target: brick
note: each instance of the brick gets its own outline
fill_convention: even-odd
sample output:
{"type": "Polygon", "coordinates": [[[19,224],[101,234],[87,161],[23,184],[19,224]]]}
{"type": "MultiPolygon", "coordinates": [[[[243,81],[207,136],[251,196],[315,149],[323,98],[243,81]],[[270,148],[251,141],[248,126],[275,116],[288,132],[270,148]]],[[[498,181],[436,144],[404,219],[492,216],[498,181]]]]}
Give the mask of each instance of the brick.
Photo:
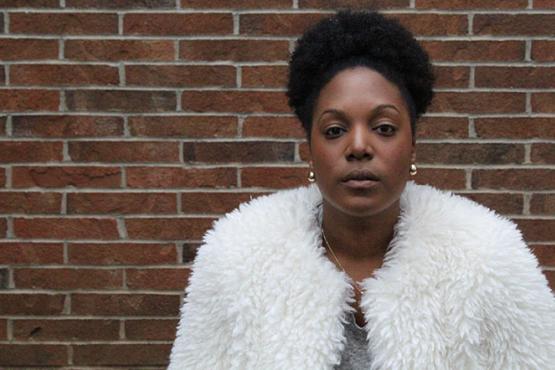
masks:
{"type": "Polygon", "coordinates": [[[158,269],[126,269],[127,287],[132,290],[135,289],[172,290],[183,291],[187,283],[190,271],[190,270],[186,268],[158,269]]]}
{"type": "Polygon", "coordinates": [[[59,8],[59,0],[2,0],[2,8],[16,8],[20,7],[31,8],[59,8]]]}
{"type": "Polygon", "coordinates": [[[118,163],[149,162],[179,162],[179,142],[141,142],[119,141],[79,141],[79,142],[69,142],[69,155],[73,162],[95,162],[118,163]]]}
{"type": "Polygon", "coordinates": [[[544,8],[547,9],[551,9],[555,8],[555,5],[552,0],[534,0],[533,5],[534,9],[540,9],[544,8]]]}
{"type": "Polygon", "coordinates": [[[176,195],[169,193],[67,193],[67,214],[140,214],[144,213],[153,214],[174,214],[177,212],[176,199],[176,195]]]}
{"type": "Polygon", "coordinates": [[[135,243],[137,244],[126,243],[118,244],[109,243],[105,244],[85,243],[70,243],[68,247],[68,259],[69,263],[77,265],[145,265],[168,264],[175,264],[177,260],[176,246],[172,244],[135,243]]]}
{"type": "Polygon", "coordinates": [[[0,163],[14,163],[37,162],[59,161],[63,160],[63,143],[59,142],[46,142],[24,141],[17,142],[15,141],[9,142],[5,141],[0,143],[0,163]]]}
{"type": "Polygon", "coordinates": [[[436,66],[434,69],[434,73],[436,78],[435,85],[436,88],[464,88],[469,86],[470,69],[466,67],[436,66]]]}
{"type": "Polygon", "coordinates": [[[73,60],[94,61],[98,60],[113,61],[169,61],[174,60],[175,56],[174,42],[169,40],[67,40],[65,43],[65,58],[73,60]]]}
{"type": "Polygon", "coordinates": [[[534,253],[538,259],[541,265],[546,266],[555,267],[555,245],[545,245],[537,244],[531,246],[534,253]]]}
{"type": "Polygon", "coordinates": [[[539,62],[551,62],[555,61],[555,41],[549,40],[532,40],[532,46],[531,55],[533,60],[539,62]]]}
{"type": "Polygon", "coordinates": [[[81,167],[59,166],[47,166],[43,167],[13,167],[13,188],[35,187],[58,188],[72,186],[79,188],[119,188],[121,184],[121,169],[117,167],[95,167],[87,166],[81,167]]]}
{"type": "Polygon", "coordinates": [[[74,85],[119,85],[119,76],[117,67],[97,65],[71,65],[67,64],[53,65],[38,65],[40,64],[26,65],[13,65],[10,69],[10,83],[13,85],[29,85],[56,86],[61,85],[65,86],[74,85]]]}
{"type": "Polygon", "coordinates": [[[264,9],[273,8],[291,8],[291,1],[289,0],[215,0],[208,1],[202,0],[180,0],[180,8],[230,8],[234,9],[253,8],[260,8],[264,9]]]}
{"type": "MultiPolygon", "coordinates": [[[[5,74],[5,70],[6,69],[2,68],[0,70],[0,83],[1,85],[5,85],[6,83],[5,74]]],[[[0,26],[2,26],[2,22],[0,20],[0,26]]]]}
{"type": "Polygon", "coordinates": [[[98,111],[121,112],[156,112],[175,111],[177,102],[176,97],[176,93],[172,91],[151,91],[117,90],[75,90],[66,92],[66,102],[67,106],[70,111],[98,111]]]}
{"type": "Polygon", "coordinates": [[[3,218],[0,218],[0,238],[6,238],[7,236],[7,219],[3,218]]]}
{"type": "Polygon", "coordinates": [[[67,346],[65,345],[39,344],[10,344],[0,344],[0,364],[8,366],[29,366],[33,365],[46,366],[67,365],[67,346]]]}
{"type": "Polygon", "coordinates": [[[500,2],[496,2],[479,0],[451,0],[447,1],[443,0],[416,0],[416,8],[429,9],[443,9],[447,10],[464,9],[472,10],[479,9],[491,9],[495,10],[500,9],[510,9],[527,8],[528,4],[528,0],[505,0],[500,2]]]}
{"type": "Polygon", "coordinates": [[[533,194],[530,203],[530,212],[533,214],[540,214],[551,215],[555,214],[555,194],[533,194]]]}
{"type": "Polygon", "coordinates": [[[525,112],[526,106],[525,102],[526,98],[524,93],[477,92],[467,92],[463,93],[457,92],[438,92],[435,96],[434,100],[429,110],[431,112],[448,112],[471,113],[481,114],[488,113],[518,113],[525,112]]]}
{"type": "Polygon", "coordinates": [[[468,62],[489,61],[500,61],[504,62],[511,61],[523,61],[525,52],[525,45],[523,41],[460,41],[422,41],[421,44],[427,51],[434,62],[443,61],[464,61],[468,62]]]}
{"type": "Polygon", "coordinates": [[[478,118],[474,120],[475,129],[477,136],[481,138],[508,138],[521,139],[544,138],[555,138],[555,126],[552,119],[548,118],[534,117],[505,117],[501,118],[478,118]]]}
{"type": "Polygon", "coordinates": [[[536,143],[532,145],[531,152],[531,160],[533,163],[550,164],[555,164],[555,144],[549,143],[536,143]]]}
{"type": "Polygon", "coordinates": [[[555,93],[533,93],[531,101],[533,111],[539,113],[555,113],[555,93]]]}
{"type": "Polygon", "coordinates": [[[232,13],[150,13],[132,13],[124,15],[123,26],[123,30],[124,34],[139,35],[177,35],[222,34],[233,34],[233,18],[232,13]]]}
{"type": "Polygon", "coordinates": [[[186,40],[180,42],[180,59],[196,61],[235,61],[239,62],[254,61],[284,61],[288,59],[289,51],[289,45],[288,41],[261,40],[186,40]]]}
{"type": "Polygon", "coordinates": [[[126,339],[131,340],[160,340],[173,341],[175,338],[177,325],[179,320],[169,319],[154,320],[144,319],[138,320],[125,320],[125,329],[126,339]]]}
{"type": "Polygon", "coordinates": [[[233,137],[237,135],[237,119],[232,116],[130,116],[128,122],[129,131],[132,136],[165,137],[169,137],[176,138],[180,137],[191,138],[200,138],[207,137],[211,138],[224,137],[233,137]]]}
{"type": "Polygon", "coordinates": [[[123,274],[122,270],[86,269],[82,268],[76,269],[63,268],[55,269],[19,268],[14,270],[14,282],[16,288],[25,289],[45,289],[64,290],[87,289],[115,289],[123,287],[123,274]]]}
{"type": "Polygon", "coordinates": [[[203,188],[233,187],[237,185],[237,179],[236,170],[232,168],[219,168],[199,169],[175,167],[131,167],[126,169],[127,177],[127,186],[131,188],[186,188],[205,187],[203,188]]]}
{"type": "Polygon", "coordinates": [[[13,333],[14,339],[26,341],[84,341],[119,340],[119,320],[73,319],[58,319],[54,320],[13,320],[13,333]]]}
{"type": "Polygon", "coordinates": [[[555,33],[555,14],[475,14],[473,24],[473,33],[480,35],[488,34],[491,35],[543,35],[550,36],[555,33]]]}
{"type": "Polygon", "coordinates": [[[462,164],[503,164],[522,163],[524,159],[524,146],[516,144],[457,144],[447,143],[435,144],[421,143],[417,145],[417,159],[419,163],[423,163],[462,164]]]}
{"type": "Polygon", "coordinates": [[[52,90],[24,89],[25,90],[11,89],[2,89],[0,92],[0,110],[5,112],[10,111],[57,111],[59,108],[59,92],[52,90]]]}
{"type": "Polygon", "coordinates": [[[199,248],[201,244],[199,243],[191,243],[187,242],[189,243],[183,243],[182,248],[182,262],[186,264],[189,263],[193,262],[196,256],[198,249],[199,248]]]}
{"type": "Polygon", "coordinates": [[[232,66],[211,66],[151,65],[130,65],[126,67],[126,84],[130,86],[134,85],[145,86],[152,86],[191,87],[205,87],[209,86],[232,87],[236,87],[236,69],[232,66]]]}
{"type": "Polygon", "coordinates": [[[306,168],[276,167],[258,167],[248,168],[241,168],[241,181],[242,187],[257,187],[274,188],[274,189],[295,187],[308,184],[307,179],[308,170],[306,168]]]}
{"type": "Polygon", "coordinates": [[[118,18],[117,14],[111,13],[35,13],[19,12],[17,13],[10,13],[10,32],[16,34],[20,33],[27,34],[52,34],[75,35],[118,34],[118,18]]]}
{"type": "Polygon", "coordinates": [[[472,175],[472,189],[495,189],[518,190],[552,190],[555,185],[555,170],[545,169],[500,169],[496,170],[473,170],[472,175]]]}
{"type": "Polygon", "coordinates": [[[375,9],[398,8],[404,8],[410,5],[408,0],[299,0],[299,8],[314,8],[318,9],[322,8],[326,9],[349,8],[375,9]]]}
{"type": "Polygon", "coordinates": [[[555,272],[551,271],[548,271],[544,270],[543,273],[545,276],[548,282],[550,288],[552,292],[555,291],[555,272]]]}
{"type": "Polygon", "coordinates": [[[241,77],[242,87],[267,87],[284,88],[287,83],[288,71],[286,66],[245,66],[241,68],[242,77],[241,77]]]}
{"type": "Polygon", "coordinates": [[[9,281],[9,272],[7,268],[0,268],[0,289],[8,289],[10,284],[9,281]]]}
{"type": "Polygon", "coordinates": [[[36,293],[26,294],[14,293],[0,294],[0,314],[5,315],[32,315],[36,316],[51,315],[61,315],[64,307],[65,295],[61,294],[43,294],[34,292],[36,293]]]}
{"type": "Polygon", "coordinates": [[[510,88],[551,88],[555,87],[555,68],[549,67],[537,67],[477,67],[475,73],[475,83],[477,87],[510,88]]]}
{"type": "Polygon", "coordinates": [[[418,122],[416,126],[416,138],[444,139],[467,138],[468,136],[468,121],[466,118],[452,117],[437,117],[423,116],[418,122]]]}
{"type": "Polygon", "coordinates": [[[59,193],[35,192],[0,192],[0,213],[9,214],[59,214],[61,211],[62,195],[59,193]]]}
{"type": "Polygon", "coordinates": [[[294,117],[270,117],[252,116],[245,119],[243,125],[243,136],[248,137],[267,137],[290,138],[305,138],[305,133],[300,122],[294,117]]]}
{"type": "Polygon", "coordinates": [[[290,113],[285,94],[281,92],[259,91],[184,91],[182,95],[182,109],[187,111],[202,112],[244,112],[246,113],[255,112],[290,113]]]}
{"type": "Polygon", "coordinates": [[[115,316],[178,316],[179,308],[179,295],[141,294],[87,294],[76,293],[72,295],[72,301],[71,314],[76,315],[115,316]]]}
{"type": "Polygon", "coordinates": [[[171,349],[171,344],[99,344],[73,345],[73,365],[112,365],[116,366],[121,365],[138,365],[142,367],[150,365],[167,365],[171,349]]]}
{"type": "Polygon", "coordinates": [[[513,214],[522,214],[523,210],[523,197],[521,194],[503,193],[463,193],[462,195],[502,214],[508,215],[513,214]]]}
{"type": "Polygon", "coordinates": [[[534,242],[555,241],[555,220],[541,219],[518,219],[513,221],[515,221],[522,232],[526,241],[530,242],[534,242]]]}
{"type": "Polygon", "coordinates": [[[186,192],[181,194],[181,204],[182,212],[187,213],[202,213],[221,214],[229,212],[236,208],[237,208],[240,204],[267,193],[257,193],[243,192],[239,193],[233,192],[215,192],[211,193],[201,192],[186,192]]]}
{"type": "Polygon", "coordinates": [[[31,116],[14,116],[12,119],[12,135],[18,137],[96,137],[100,136],[104,137],[119,136],[123,135],[123,117],[105,116],[63,115],[33,115],[31,116]]]}
{"type": "Polygon", "coordinates": [[[6,183],[6,175],[5,170],[4,168],[0,168],[0,187],[5,187],[6,183]]]}
{"type": "Polygon", "coordinates": [[[99,239],[103,240],[110,239],[118,239],[119,236],[115,219],[74,218],[42,218],[37,217],[33,218],[14,218],[14,233],[16,237],[21,238],[65,239],[99,239]]]}
{"type": "Polygon", "coordinates": [[[5,341],[3,340],[7,340],[7,320],[5,319],[0,319],[0,340],[5,341]]]}
{"type": "Polygon", "coordinates": [[[63,245],[59,243],[32,243],[10,242],[2,242],[0,245],[0,249],[3,253],[0,253],[0,264],[14,265],[21,264],[36,265],[59,264],[63,264],[63,245]]]}
{"type": "Polygon", "coordinates": [[[305,29],[321,20],[329,15],[325,13],[281,13],[275,14],[266,13],[262,14],[240,14],[240,26],[239,30],[240,34],[251,35],[276,35],[293,36],[302,34],[305,29]]]}
{"type": "Polygon", "coordinates": [[[427,184],[441,189],[450,190],[460,190],[465,189],[466,183],[465,171],[460,169],[434,168],[418,168],[418,172],[414,179],[415,182],[421,184],[427,184]]]}
{"type": "Polygon", "coordinates": [[[0,136],[5,136],[6,134],[6,117],[0,117],[0,136]]]}
{"type": "Polygon", "coordinates": [[[75,8],[114,9],[129,9],[146,8],[150,9],[161,8],[167,8],[165,9],[175,8],[175,0],[66,0],[66,8],[75,8]]]}
{"type": "Polygon", "coordinates": [[[466,35],[468,30],[468,23],[466,15],[427,14],[413,14],[397,14],[392,16],[392,18],[396,19],[403,25],[416,35],[436,36],[451,35],[466,35]]]}
{"type": "Polygon", "coordinates": [[[154,240],[184,240],[189,239],[200,240],[205,233],[212,225],[215,219],[211,218],[175,217],[170,218],[125,218],[125,224],[129,239],[154,240]]]}
{"type": "Polygon", "coordinates": [[[192,142],[184,144],[184,159],[186,162],[203,163],[227,163],[231,162],[252,163],[256,163],[294,161],[294,155],[295,147],[294,143],[274,142],[249,142],[192,142]]]}
{"type": "Polygon", "coordinates": [[[58,40],[40,39],[11,39],[7,38],[5,39],[0,39],[0,60],[7,61],[33,60],[48,59],[58,59],[58,49],[59,45],[58,40]]]}

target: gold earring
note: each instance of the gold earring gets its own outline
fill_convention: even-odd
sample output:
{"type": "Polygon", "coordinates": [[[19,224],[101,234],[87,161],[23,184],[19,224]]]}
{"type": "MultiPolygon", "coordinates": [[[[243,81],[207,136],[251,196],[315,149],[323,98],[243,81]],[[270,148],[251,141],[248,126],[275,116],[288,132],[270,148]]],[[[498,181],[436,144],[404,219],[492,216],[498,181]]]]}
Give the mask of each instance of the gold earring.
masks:
{"type": "Polygon", "coordinates": [[[313,170],[311,169],[308,174],[308,178],[307,176],[309,182],[314,183],[316,180],[315,174],[313,170]]]}
{"type": "Polygon", "coordinates": [[[412,176],[415,176],[417,173],[417,168],[415,164],[413,162],[410,166],[409,174],[412,176]]]}

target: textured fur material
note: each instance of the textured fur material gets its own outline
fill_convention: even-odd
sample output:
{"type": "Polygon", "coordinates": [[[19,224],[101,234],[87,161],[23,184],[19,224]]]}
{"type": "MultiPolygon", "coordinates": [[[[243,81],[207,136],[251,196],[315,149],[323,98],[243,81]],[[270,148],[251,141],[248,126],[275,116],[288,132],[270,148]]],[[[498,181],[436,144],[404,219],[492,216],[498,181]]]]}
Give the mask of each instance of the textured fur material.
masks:
{"type": "MultiPolygon", "coordinates": [[[[469,369],[512,370],[523,369],[544,370],[555,369],[555,300],[533,254],[527,248],[520,233],[512,222],[465,198],[409,182],[401,198],[401,215],[383,265],[374,275],[363,282],[364,292],[361,305],[366,317],[370,351],[374,360],[371,370],[460,370],[469,369]]],[[[322,248],[315,207],[321,200],[321,194],[315,184],[256,198],[218,220],[206,235],[194,263],[168,369],[253,370],[292,369],[315,370],[331,369],[339,362],[344,343],[343,327],[353,294],[348,277],[327,259],[322,248]]]]}

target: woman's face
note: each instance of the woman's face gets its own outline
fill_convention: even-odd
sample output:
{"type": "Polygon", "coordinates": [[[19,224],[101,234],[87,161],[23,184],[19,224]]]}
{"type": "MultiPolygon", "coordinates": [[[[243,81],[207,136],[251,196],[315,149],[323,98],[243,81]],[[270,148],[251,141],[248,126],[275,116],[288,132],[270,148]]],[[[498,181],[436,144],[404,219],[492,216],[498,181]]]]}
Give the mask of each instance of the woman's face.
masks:
{"type": "Polygon", "coordinates": [[[378,214],[396,205],[409,177],[410,164],[415,160],[414,145],[408,109],[399,89],[377,72],[366,67],[354,67],[342,71],[335,75],[321,91],[314,108],[310,144],[310,161],[316,176],[317,184],[325,200],[335,208],[353,216],[369,216],[378,214]]]}

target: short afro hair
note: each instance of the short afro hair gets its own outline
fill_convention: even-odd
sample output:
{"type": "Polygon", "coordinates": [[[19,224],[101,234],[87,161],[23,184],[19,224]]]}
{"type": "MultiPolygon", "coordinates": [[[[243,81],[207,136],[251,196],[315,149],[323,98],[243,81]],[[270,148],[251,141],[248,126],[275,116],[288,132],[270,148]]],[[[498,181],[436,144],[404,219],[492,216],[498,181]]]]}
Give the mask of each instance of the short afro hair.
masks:
{"type": "Polygon", "coordinates": [[[387,79],[398,87],[408,106],[411,122],[413,137],[417,119],[426,111],[433,97],[434,76],[428,55],[409,31],[396,21],[373,11],[357,11],[343,10],[332,16],[322,20],[307,30],[298,41],[289,61],[289,77],[287,91],[290,106],[300,120],[310,141],[313,109],[321,89],[339,72],[350,67],[366,66],[380,73],[387,79]]]}

